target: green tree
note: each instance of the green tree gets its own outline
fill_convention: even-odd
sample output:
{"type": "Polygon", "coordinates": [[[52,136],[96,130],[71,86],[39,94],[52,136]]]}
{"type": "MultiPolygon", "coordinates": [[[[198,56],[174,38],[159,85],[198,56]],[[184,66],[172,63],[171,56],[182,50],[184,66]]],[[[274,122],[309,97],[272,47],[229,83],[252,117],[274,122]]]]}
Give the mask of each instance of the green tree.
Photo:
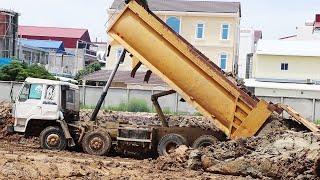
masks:
{"type": "Polygon", "coordinates": [[[76,74],[75,79],[78,80],[79,80],[85,76],[94,72],[101,70],[101,66],[100,63],[96,62],[94,63],[93,63],[89,65],[82,70],[81,70],[76,74]]]}
{"type": "Polygon", "coordinates": [[[4,66],[0,69],[0,80],[5,81],[23,81],[28,77],[38,78],[45,79],[49,79],[53,80],[56,78],[48,72],[43,66],[40,66],[36,64],[28,65],[27,64],[16,61],[14,61],[9,64],[4,66]]]}

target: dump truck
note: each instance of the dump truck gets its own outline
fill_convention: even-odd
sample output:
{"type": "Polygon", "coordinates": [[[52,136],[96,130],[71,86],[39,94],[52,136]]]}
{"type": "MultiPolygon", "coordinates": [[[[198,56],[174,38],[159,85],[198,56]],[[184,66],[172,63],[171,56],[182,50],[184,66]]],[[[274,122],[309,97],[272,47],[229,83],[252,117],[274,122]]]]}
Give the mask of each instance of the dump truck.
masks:
{"type": "Polygon", "coordinates": [[[151,11],[134,0],[127,0],[124,8],[110,26],[107,31],[117,44],[122,45],[123,50],[105,86],[98,102],[92,114],[90,122],[79,122],[79,88],[75,85],[64,82],[27,78],[21,89],[14,106],[15,123],[9,130],[15,132],[35,135],[40,137],[41,147],[54,150],[60,150],[77,145],[81,146],[86,153],[97,155],[106,155],[113,146],[122,151],[156,152],[160,155],[168,154],[179,145],[186,145],[196,148],[213,144],[216,140],[245,138],[256,135],[263,127],[272,113],[281,113],[285,111],[291,115],[295,121],[304,125],[311,131],[315,132],[319,131],[317,127],[304,118],[287,105],[269,103],[252,95],[205,56],[182,37],[176,33],[151,11]],[[126,124],[119,122],[111,122],[103,129],[95,119],[104,101],[120,63],[125,59],[126,54],[130,54],[134,63],[131,75],[133,77],[140,66],[144,65],[149,69],[146,73],[145,80],[150,78],[151,73],[154,73],[170,86],[172,90],[152,95],[151,100],[162,122],[162,126],[138,126],[126,124]],[[190,127],[169,127],[158,101],[160,97],[178,92],[185,101],[189,103],[207,118],[215,124],[219,131],[190,127]]]}

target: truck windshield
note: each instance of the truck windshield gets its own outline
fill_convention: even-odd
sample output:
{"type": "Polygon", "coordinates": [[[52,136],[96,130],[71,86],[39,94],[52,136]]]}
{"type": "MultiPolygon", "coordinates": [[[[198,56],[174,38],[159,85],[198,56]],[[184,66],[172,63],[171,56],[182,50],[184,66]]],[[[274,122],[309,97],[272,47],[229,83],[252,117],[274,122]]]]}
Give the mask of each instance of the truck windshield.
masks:
{"type": "Polygon", "coordinates": [[[25,84],[19,96],[19,101],[22,102],[26,101],[28,99],[41,99],[42,93],[42,84],[25,84]]]}

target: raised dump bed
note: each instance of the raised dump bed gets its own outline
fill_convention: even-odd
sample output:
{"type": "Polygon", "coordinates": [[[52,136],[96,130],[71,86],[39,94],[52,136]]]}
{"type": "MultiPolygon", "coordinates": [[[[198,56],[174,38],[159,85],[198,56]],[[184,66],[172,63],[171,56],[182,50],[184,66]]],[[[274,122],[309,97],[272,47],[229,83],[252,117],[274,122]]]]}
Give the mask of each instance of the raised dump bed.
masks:
{"type": "Polygon", "coordinates": [[[248,95],[227,78],[222,70],[212,62],[183,38],[175,32],[153,13],[146,10],[135,1],[131,0],[108,29],[108,34],[116,41],[132,54],[137,59],[138,59],[154,73],[156,74],[183,97],[186,101],[192,105],[206,117],[212,119],[217,127],[232,139],[252,136],[256,134],[274,110],[275,106],[263,100],[258,100],[248,95]]]}

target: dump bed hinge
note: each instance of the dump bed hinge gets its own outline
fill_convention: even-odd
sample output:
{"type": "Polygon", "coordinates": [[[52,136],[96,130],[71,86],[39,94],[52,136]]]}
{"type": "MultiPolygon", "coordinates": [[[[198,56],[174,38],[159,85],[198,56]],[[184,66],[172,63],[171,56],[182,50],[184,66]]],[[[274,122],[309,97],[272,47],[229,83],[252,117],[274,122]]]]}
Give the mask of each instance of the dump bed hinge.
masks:
{"type": "Polygon", "coordinates": [[[306,119],[297,112],[291,107],[287,105],[282,104],[278,103],[280,104],[277,104],[277,106],[285,111],[292,117],[294,121],[299,122],[297,123],[302,124],[311,131],[314,132],[319,132],[319,128],[313,123],[306,119]]]}

